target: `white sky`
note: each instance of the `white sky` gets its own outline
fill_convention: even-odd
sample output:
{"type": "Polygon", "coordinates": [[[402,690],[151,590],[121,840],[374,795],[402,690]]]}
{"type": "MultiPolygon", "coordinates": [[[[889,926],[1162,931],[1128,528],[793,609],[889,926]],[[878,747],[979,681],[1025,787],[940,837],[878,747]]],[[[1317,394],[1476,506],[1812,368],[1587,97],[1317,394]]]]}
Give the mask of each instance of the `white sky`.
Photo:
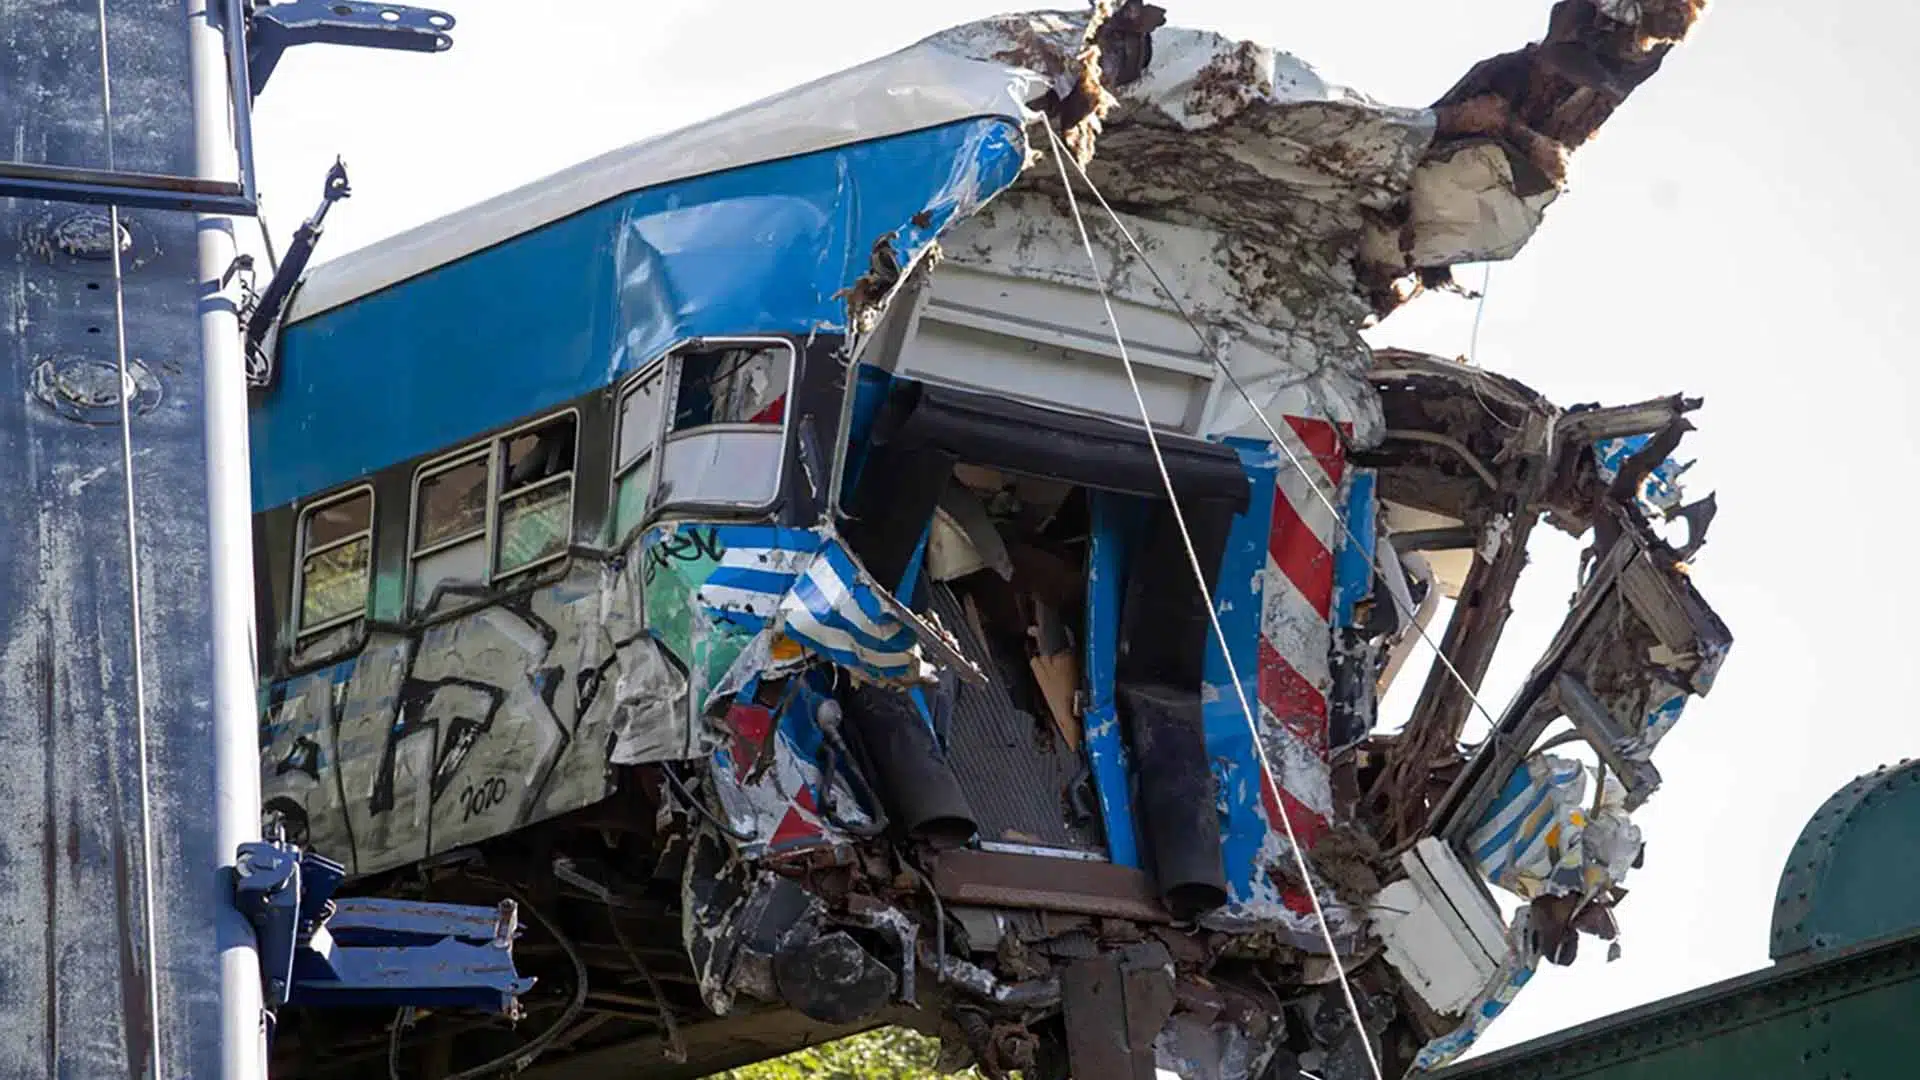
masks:
{"type": "MultiPolygon", "coordinates": [[[[1681,453],[1701,460],[1687,480],[1693,498],[1718,488],[1721,511],[1694,578],[1734,631],[1736,646],[1711,697],[1694,703],[1656,758],[1666,785],[1636,817],[1648,838],[1647,861],[1620,910],[1625,956],[1611,965],[1591,938],[1572,969],[1546,968],[1481,1044],[1495,1048],[1764,965],[1774,885],[1798,829],[1827,796],[1857,774],[1915,751],[1897,704],[1913,681],[1915,583],[1901,575],[1869,576],[1869,556],[1910,517],[1895,502],[1920,465],[1920,444],[1906,422],[1917,390],[1901,356],[1920,331],[1920,315],[1887,284],[1915,238],[1910,193],[1920,189],[1920,151],[1909,134],[1920,84],[1903,76],[1905,44],[1920,37],[1920,4],[1847,5],[1747,0],[1718,4],[1695,34],[1575,158],[1571,185],[1528,250],[1493,273],[1477,359],[1563,403],[1622,403],[1684,390],[1707,400],[1681,453]]],[[[268,216],[281,243],[312,206],[334,154],[347,158],[356,195],[329,218],[323,260],[636,139],[674,128],[889,51],[949,25],[1020,6],[997,0],[800,4],[762,0],[445,0],[458,19],[453,51],[434,57],[306,46],[287,54],[257,108],[257,145],[268,216]]],[[[1317,3],[1161,0],[1173,20],[1288,49],[1332,78],[1394,104],[1430,104],[1476,61],[1538,37],[1551,0],[1321,0],[1317,3]]],[[[1575,542],[1556,533],[1540,537],[1485,698],[1497,710],[1558,624],[1573,585],[1575,542]]],[[[1466,350],[1473,305],[1438,295],[1401,310],[1370,335],[1374,342],[1456,355],[1466,350]]]]}

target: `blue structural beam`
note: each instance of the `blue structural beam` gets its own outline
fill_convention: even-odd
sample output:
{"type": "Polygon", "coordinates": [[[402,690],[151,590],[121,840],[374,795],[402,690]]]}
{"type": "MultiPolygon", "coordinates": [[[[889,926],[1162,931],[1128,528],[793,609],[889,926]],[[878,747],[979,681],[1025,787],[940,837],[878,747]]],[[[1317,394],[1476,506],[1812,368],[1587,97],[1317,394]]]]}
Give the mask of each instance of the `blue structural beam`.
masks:
{"type": "MultiPolygon", "coordinates": [[[[1263,805],[1261,757],[1225,656],[1217,639],[1210,641],[1203,675],[1208,688],[1202,714],[1209,757],[1213,763],[1218,793],[1225,872],[1230,902],[1246,904],[1260,895],[1264,863],[1260,853],[1268,838],[1269,824],[1263,805]]],[[[1258,709],[1259,646],[1263,596],[1261,582],[1265,575],[1279,463],[1278,453],[1269,443],[1230,438],[1227,442],[1239,452],[1250,483],[1248,510],[1235,518],[1228,535],[1215,590],[1215,607],[1224,636],[1235,645],[1231,666],[1240,676],[1246,702],[1258,709]]]]}
{"type": "MultiPolygon", "coordinates": [[[[216,928],[217,912],[230,910],[217,835],[209,527],[196,219],[189,213],[139,208],[128,198],[116,216],[106,207],[14,197],[0,206],[0,436],[0,658],[0,801],[8,817],[0,848],[0,1077],[222,1077],[222,950],[245,951],[216,928]]],[[[9,4],[0,43],[0,158],[22,167],[184,177],[197,173],[188,20],[182,3],[43,3],[9,4]],[[115,109],[107,116],[103,62],[115,109]]]]}
{"type": "Polygon", "coordinates": [[[1371,594],[1374,582],[1373,566],[1378,527],[1377,521],[1376,474],[1371,469],[1357,469],[1352,472],[1346,509],[1346,533],[1336,558],[1332,624],[1339,629],[1352,626],[1357,604],[1371,594]]]}
{"type": "Polygon", "coordinates": [[[517,904],[506,900],[497,908],[372,898],[333,900],[331,895],[345,877],[343,866],[275,841],[243,844],[236,870],[236,903],[257,927],[268,1006],[403,1006],[476,1009],[506,1013],[534,983],[517,975],[510,950],[518,930],[517,904]]]}
{"type": "Polygon", "coordinates": [[[1118,657],[1120,614],[1130,549],[1145,517],[1145,502],[1134,497],[1092,490],[1089,494],[1091,536],[1088,573],[1085,657],[1088,697],[1083,717],[1084,742],[1094,787],[1103,818],[1112,863],[1137,868],[1142,866],[1130,795],[1130,766],[1115,699],[1115,675],[1118,657]]]}

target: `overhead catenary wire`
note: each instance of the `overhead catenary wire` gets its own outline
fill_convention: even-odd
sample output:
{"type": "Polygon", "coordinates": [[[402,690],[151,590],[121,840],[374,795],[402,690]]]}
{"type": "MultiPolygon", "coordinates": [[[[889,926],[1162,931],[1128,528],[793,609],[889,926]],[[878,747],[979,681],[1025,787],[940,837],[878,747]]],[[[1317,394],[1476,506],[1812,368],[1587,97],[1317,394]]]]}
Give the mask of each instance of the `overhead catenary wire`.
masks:
{"type": "MultiPolygon", "coordinates": [[[[1099,189],[1078,159],[1068,155],[1075,170],[1141,263],[1195,335],[1213,367],[1224,376],[1328,512],[1347,543],[1358,545],[1358,541],[1343,515],[1274,424],[1215,348],[1212,342],[1099,189]]],[[[1440,646],[1420,623],[1416,612],[1410,609],[1388,589],[1388,593],[1407,622],[1490,726],[1498,728],[1494,716],[1440,646]]],[[[1063,183],[1067,185],[1070,204],[1078,206],[1063,168],[1063,183]]],[[[1375,577],[1384,580],[1383,572],[1376,564],[1370,569],[1375,577]]],[[[1049,122],[1048,134],[1058,142],[1049,122]]]]}
{"type": "MultiPolygon", "coordinates": [[[[1083,217],[1065,163],[1070,154],[1048,118],[1041,119],[1051,140],[1070,208],[1114,338],[1118,354],[1140,413],[1140,418],[1192,572],[1222,654],[1263,772],[1277,783],[1277,776],[1260,737],[1260,729],[1226,636],[1159,443],[1145,399],[1083,217]]],[[[1373,1078],[1385,1080],[1341,957],[1302,846],[1288,814],[1282,809],[1277,813],[1314,916],[1373,1078]]]]}

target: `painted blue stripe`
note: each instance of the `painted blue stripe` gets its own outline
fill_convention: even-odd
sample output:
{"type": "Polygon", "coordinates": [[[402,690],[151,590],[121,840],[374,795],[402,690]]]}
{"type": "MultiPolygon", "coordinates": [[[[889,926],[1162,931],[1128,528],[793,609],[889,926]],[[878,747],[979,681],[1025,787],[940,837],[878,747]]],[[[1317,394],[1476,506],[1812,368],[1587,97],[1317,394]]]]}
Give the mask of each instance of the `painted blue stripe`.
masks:
{"type": "Polygon", "coordinates": [[[835,645],[818,638],[807,628],[790,619],[784,629],[788,635],[818,655],[840,665],[887,677],[909,675],[918,667],[914,653],[897,649],[869,650],[858,640],[851,648],[835,645]]]}
{"type": "Polygon", "coordinates": [[[859,569],[851,556],[839,542],[830,542],[823,546],[821,553],[824,557],[827,566],[839,580],[847,586],[852,600],[869,620],[877,624],[898,623],[898,619],[891,607],[883,600],[876,589],[864,583],[872,580],[859,569]]]}
{"type": "Polygon", "coordinates": [[[714,569],[703,586],[734,589],[759,593],[775,598],[782,596],[791,588],[796,579],[796,574],[721,565],[714,569]]]}
{"type": "Polygon", "coordinates": [[[924,566],[930,540],[933,518],[929,517],[928,523],[924,528],[908,561],[895,595],[905,604],[910,605],[914,603],[920,576],[924,566]]]}
{"type": "Polygon", "coordinates": [[[1377,532],[1376,474],[1371,469],[1357,469],[1352,472],[1345,512],[1346,532],[1335,566],[1335,587],[1332,620],[1333,626],[1344,628],[1352,625],[1357,604],[1372,593],[1374,581],[1373,565],[1377,532]]]}
{"type": "Polygon", "coordinates": [[[890,624],[898,629],[885,637],[877,637],[856,624],[851,618],[836,609],[814,581],[802,575],[795,582],[792,594],[805,608],[808,614],[823,626],[846,632],[860,647],[880,653],[901,653],[909,651],[918,640],[912,630],[890,617],[878,622],[883,629],[890,624]]]}
{"type": "Polygon", "coordinates": [[[767,525],[731,524],[712,526],[715,538],[723,550],[729,554],[749,553],[757,549],[790,552],[812,552],[818,549],[823,541],[821,535],[808,529],[767,525]]]}
{"type": "Polygon", "coordinates": [[[616,198],[286,328],[278,349],[279,385],[251,414],[253,504],[262,511],[447,447],[611,384],[681,338],[737,334],[843,333],[846,289],[868,268],[875,238],[892,231],[902,261],[917,255],[942,229],[1009,186],[1024,167],[1025,143],[1018,126],[1002,118],[981,118],[682,180],[616,198]]]}
{"type": "MultiPolygon", "coordinates": [[[[1224,812],[1221,822],[1224,868],[1231,900],[1245,904],[1267,890],[1260,854],[1268,839],[1269,825],[1263,803],[1261,759],[1219,641],[1210,633],[1202,676],[1211,691],[1201,707],[1208,756],[1213,762],[1224,812]]],[[[1238,453],[1250,486],[1248,510],[1234,519],[1227,537],[1214,592],[1222,632],[1232,647],[1233,667],[1240,675],[1248,704],[1257,709],[1262,598],[1259,583],[1265,570],[1278,465],[1276,450],[1264,441],[1235,438],[1224,441],[1238,453]]]]}
{"type": "Polygon", "coordinates": [[[1521,795],[1530,793],[1521,812],[1476,849],[1475,860],[1485,863],[1491,862],[1504,851],[1508,856],[1499,864],[1504,867],[1512,864],[1518,853],[1512,850],[1513,841],[1524,833],[1529,841],[1537,834],[1530,829],[1530,822],[1550,797],[1551,790],[1549,786],[1528,787],[1530,774],[1523,767],[1520,772],[1522,790],[1508,797],[1506,791],[1483,823],[1506,813],[1521,795]]]}
{"type": "Polygon", "coordinates": [[[1090,540],[1085,651],[1089,697],[1083,720],[1084,745],[1105,828],[1110,860],[1117,865],[1139,868],[1142,864],[1131,802],[1129,756],[1115,706],[1115,674],[1117,662],[1119,616],[1132,538],[1143,518],[1144,500],[1107,492],[1089,491],[1090,540]]]}

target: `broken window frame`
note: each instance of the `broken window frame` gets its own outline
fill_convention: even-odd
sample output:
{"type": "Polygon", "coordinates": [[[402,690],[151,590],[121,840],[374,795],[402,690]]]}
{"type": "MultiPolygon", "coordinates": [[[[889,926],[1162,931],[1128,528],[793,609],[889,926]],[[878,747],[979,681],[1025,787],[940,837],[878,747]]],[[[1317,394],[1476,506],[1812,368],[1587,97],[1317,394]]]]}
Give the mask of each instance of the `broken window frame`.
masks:
{"type": "Polygon", "coordinates": [[[488,524],[490,531],[488,567],[489,582],[506,581],[538,570],[566,557],[570,548],[577,494],[576,478],[578,470],[581,418],[577,408],[557,412],[498,438],[493,470],[489,476],[490,491],[488,524]],[[508,568],[502,566],[503,546],[507,533],[502,523],[508,503],[561,484],[566,488],[563,540],[558,549],[508,568]],[[548,476],[538,478],[511,489],[503,489],[507,476],[507,448],[517,438],[563,422],[571,423],[572,433],[566,467],[548,476]]]}
{"type": "Polygon", "coordinates": [[[655,462],[654,475],[639,518],[627,531],[645,526],[665,511],[713,510],[728,513],[760,513],[771,509],[780,502],[790,454],[794,396],[798,383],[801,353],[792,340],[778,336],[746,335],[694,338],[676,342],[624,384],[616,400],[615,465],[611,495],[617,516],[620,481],[649,458],[655,462]],[[708,423],[676,432],[671,429],[679,404],[686,355],[745,349],[756,351],[775,349],[784,351],[786,366],[784,389],[777,399],[785,401],[778,425],[738,422],[708,423]],[[668,454],[675,443],[728,435],[748,435],[769,440],[777,438],[779,449],[773,473],[766,480],[767,498],[750,501],[662,497],[662,486],[668,454]],[[625,406],[632,395],[653,378],[665,379],[663,401],[655,420],[656,432],[630,462],[621,463],[617,456],[625,434],[625,406]]]}
{"type": "MultiPolygon", "coordinates": [[[[630,534],[646,526],[658,477],[657,466],[664,441],[670,385],[671,353],[652,359],[622,385],[615,399],[613,449],[614,459],[609,497],[609,521],[617,524],[620,520],[622,490],[627,478],[649,462],[657,463],[654,476],[641,500],[638,516],[623,532],[630,534]],[[659,405],[654,414],[651,433],[637,446],[631,459],[621,461],[626,443],[629,404],[650,384],[658,384],[659,405]]],[[[627,537],[621,536],[615,539],[623,542],[627,537]]]]}
{"type": "Polygon", "coordinates": [[[536,571],[564,561],[571,555],[580,449],[581,418],[579,408],[570,406],[546,413],[482,440],[475,441],[423,464],[415,470],[410,490],[405,580],[405,610],[410,618],[431,620],[455,611],[431,606],[415,594],[421,560],[470,544],[482,545],[481,579],[470,584],[489,593],[500,586],[513,587],[536,571]],[[567,487],[567,543],[554,552],[509,569],[500,569],[501,511],[506,501],[563,481],[567,487]],[[487,467],[485,504],[480,525],[422,546],[424,519],[421,500],[427,485],[434,479],[484,459],[487,467]],[[574,434],[566,469],[505,491],[507,448],[515,439],[563,421],[571,422],[574,434]]]}
{"type": "Polygon", "coordinates": [[[300,509],[296,522],[289,615],[295,653],[329,633],[367,618],[372,599],[375,553],[374,535],[377,510],[377,497],[371,484],[360,485],[316,499],[300,509]],[[321,620],[311,625],[304,624],[304,598],[309,576],[308,563],[313,558],[363,541],[368,546],[362,606],[321,620]],[[318,513],[361,498],[367,501],[366,527],[316,546],[309,546],[309,531],[318,513]]]}

